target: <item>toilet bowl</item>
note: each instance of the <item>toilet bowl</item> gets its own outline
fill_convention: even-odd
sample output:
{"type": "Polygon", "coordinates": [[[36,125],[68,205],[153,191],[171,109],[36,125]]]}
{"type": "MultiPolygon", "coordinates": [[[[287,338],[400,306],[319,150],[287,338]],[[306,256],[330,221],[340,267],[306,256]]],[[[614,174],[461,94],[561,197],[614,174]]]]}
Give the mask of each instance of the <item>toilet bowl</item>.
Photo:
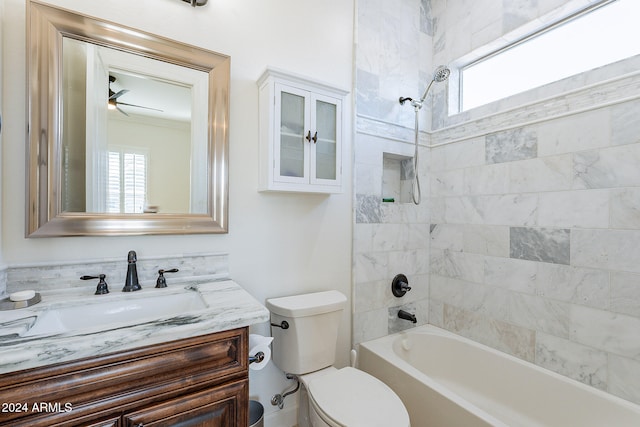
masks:
{"type": "Polygon", "coordinates": [[[360,370],[350,367],[346,367],[338,370],[334,369],[330,372],[315,378],[306,385],[308,392],[310,425],[314,427],[376,427],[409,427],[410,423],[407,411],[400,399],[386,384],[374,377],[360,370]]]}
{"type": "Polygon", "coordinates": [[[272,299],[267,299],[266,304],[271,313],[273,344],[272,360],[283,372],[296,374],[302,386],[299,404],[298,427],[410,427],[409,414],[398,396],[384,383],[371,375],[352,367],[334,368],[336,347],[340,317],[347,298],[338,291],[327,291],[272,299]]]}

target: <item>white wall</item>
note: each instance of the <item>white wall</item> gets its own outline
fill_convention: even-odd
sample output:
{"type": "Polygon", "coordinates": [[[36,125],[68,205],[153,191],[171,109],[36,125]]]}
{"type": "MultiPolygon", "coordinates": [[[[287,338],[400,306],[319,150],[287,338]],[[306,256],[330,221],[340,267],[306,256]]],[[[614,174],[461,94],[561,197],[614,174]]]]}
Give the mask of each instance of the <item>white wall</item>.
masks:
{"type": "MultiPolygon", "coordinates": [[[[351,188],[348,184],[346,193],[332,196],[258,193],[258,105],[256,80],[269,65],[320,80],[348,90],[352,87],[353,1],[327,0],[320,2],[305,0],[274,0],[266,2],[243,0],[210,0],[207,6],[194,8],[179,0],[114,0],[107,2],[76,0],[53,0],[49,3],[226,54],[231,56],[230,188],[230,230],[229,235],[24,239],[26,109],[25,56],[25,0],[3,0],[4,12],[2,28],[12,39],[3,50],[3,76],[6,89],[2,98],[4,110],[2,161],[2,247],[6,263],[10,265],[120,256],[125,257],[128,250],[136,249],[140,257],[217,251],[230,253],[230,275],[261,302],[268,297],[334,288],[350,296],[351,260],[351,188]]],[[[281,392],[285,385],[274,366],[251,375],[251,396],[259,396],[268,411],[274,411],[268,402],[272,394],[281,392]]],[[[339,338],[340,364],[347,364],[350,345],[350,316],[345,312],[339,338]]],[[[345,182],[350,183],[351,118],[351,96],[346,101],[345,137],[348,155],[344,164],[345,182]]],[[[267,325],[262,325],[256,332],[268,333],[267,325]]]]}
{"type": "MultiPolygon", "coordinates": [[[[148,158],[147,171],[147,184],[146,203],[153,206],[158,206],[160,213],[181,213],[190,211],[191,149],[190,123],[185,122],[160,119],[147,116],[132,116],[133,120],[115,110],[109,112],[108,129],[109,145],[134,148],[147,154],[148,158]]],[[[202,181],[207,180],[204,176],[202,181]]]]}

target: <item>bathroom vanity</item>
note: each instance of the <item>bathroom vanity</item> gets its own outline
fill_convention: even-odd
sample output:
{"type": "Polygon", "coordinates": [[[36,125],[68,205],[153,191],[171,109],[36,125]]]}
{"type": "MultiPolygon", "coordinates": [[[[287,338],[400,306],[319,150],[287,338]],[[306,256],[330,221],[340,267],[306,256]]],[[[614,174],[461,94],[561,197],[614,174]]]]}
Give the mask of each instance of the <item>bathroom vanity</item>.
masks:
{"type": "Polygon", "coordinates": [[[54,425],[111,426],[174,425],[189,419],[195,425],[236,426],[247,425],[248,383],[247,327],[233,330],[149,346],[104,356],[85,358],[80,360],[20,371],[0,376],[0,399],[2,403],[0,425],[49,427],[54,425]]]}
{"type": "Polygon", "coordinates": [[[267,310],[234,282],[227,280],[218,282],[181,284],[169,289],[144,289],[133,294],[114,292],[106,297],[82,295],[70,298],[69,291],[42,293],[42,303],[29,308],[0,313],[0,395],[0,426],[52,426],[56,425],[101,426],[237,426],[248,425],[248,326],[269,319],[267,310]],[[82,305],[102,305],[122,301],[123,306],[134,298],[152,301],[160,295],[179,296],[187,292],[196,292],[206,304],[205,308],[154,318],[148,317],[132,324],[109,322],[102,328],[82,325],[83,319],[78,319],[78,329],[64,332],[44,329],[31,337],[29,332],[37,323],[39,317],[82,305]]]}

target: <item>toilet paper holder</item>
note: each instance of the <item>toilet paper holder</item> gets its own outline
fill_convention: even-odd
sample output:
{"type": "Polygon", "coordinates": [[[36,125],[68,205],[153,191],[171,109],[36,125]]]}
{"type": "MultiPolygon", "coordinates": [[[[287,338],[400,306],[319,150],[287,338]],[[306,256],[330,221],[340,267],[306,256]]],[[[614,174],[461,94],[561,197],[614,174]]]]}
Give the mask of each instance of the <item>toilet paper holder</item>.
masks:
{"type": "Polygon", "coordinates": [[[253,356],[249,356],[249,364],[256,362],[260,363],[261,362],[264,360],[265,356],[264,352],[260,351],[253,356]]]}

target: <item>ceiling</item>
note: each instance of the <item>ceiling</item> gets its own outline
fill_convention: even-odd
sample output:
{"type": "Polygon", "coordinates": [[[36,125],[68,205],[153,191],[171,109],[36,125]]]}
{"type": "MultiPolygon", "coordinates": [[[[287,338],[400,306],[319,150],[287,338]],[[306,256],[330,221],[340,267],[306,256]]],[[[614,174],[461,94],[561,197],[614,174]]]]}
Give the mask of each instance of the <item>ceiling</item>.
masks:
{"type": "Polygon", "coordinates": [[[129,91],[117,98],[118,103],[136,104],[139,107],[119,104],[119,108],[128,114],[143,115],[181,121],[191,121],[191,88],[181,83],[173,82],[153,77],[128,72],[109,70],[109,74],[117,79],[110,86],[111,90],[117,93],[121,90],[129,91]]]}

